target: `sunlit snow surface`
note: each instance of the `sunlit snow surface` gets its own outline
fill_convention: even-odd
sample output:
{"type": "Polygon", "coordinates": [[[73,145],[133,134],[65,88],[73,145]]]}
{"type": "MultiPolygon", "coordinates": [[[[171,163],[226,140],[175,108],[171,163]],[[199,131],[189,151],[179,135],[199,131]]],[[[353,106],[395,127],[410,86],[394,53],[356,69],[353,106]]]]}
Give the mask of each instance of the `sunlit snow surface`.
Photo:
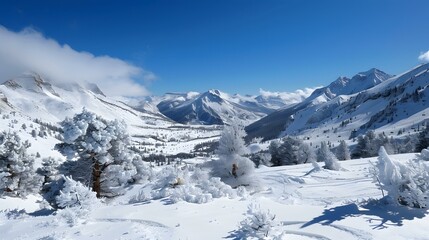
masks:
{"type": "MultiPolygon", "coordinates": [[[[196,204],[184,202],[172,203],[166,199],[130,204],[129,200],[139,192],[143,185],[134,185],[125,195],[109,201],[99,208],[93,210],[88,221],[71,227],[60,218],[49,212],[39,211],[38,197],[31,196],[25,200],[9,198],[0,198],[0,209],[16,209],[16,211],[0,213],[0,239],[197,239],[239,239],[243,236],[237,231],[239,224],[245,217],[247,206],[253,202],[274,214],[278,223],[274,230],[286,232],[283,239],[427,239],[429,235],[429,219],[425,210],[387,205],[381,201],[370,200],[382,198],[381,194],[369,174],[368,168],[372,167],[371,162],[375,162],[376,158],[342,161],[343,171],[331,171],[327,170],[313,171],[312,164],[269,168],[264,166],[256,171],[261,178],[263,188],[257,192],[252,192],[248,197],[231,199],[224,197],[202,204],[196,204]],[[23,209],[30,214],[18,213],[23,209]]],[[[415,158],[415,154],[392,155],[393,159],[404,161],[415,158]]]]}

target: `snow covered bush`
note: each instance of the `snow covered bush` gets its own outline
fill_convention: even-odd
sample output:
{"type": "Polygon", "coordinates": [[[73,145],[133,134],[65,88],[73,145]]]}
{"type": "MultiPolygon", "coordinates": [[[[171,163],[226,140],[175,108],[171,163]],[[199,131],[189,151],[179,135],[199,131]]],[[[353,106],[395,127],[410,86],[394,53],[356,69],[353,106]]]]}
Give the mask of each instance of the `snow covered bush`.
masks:
{"type": "Polygon", "coordinates": [[[275,220],[275,215],[271,214],[269,210],[265,211],[261,210],[260,206],[253,203],[248,206],[247,214],[247,218],[240,222],[240,226],[239,231],[237,238],[244,239],[282,239],[282,233],[275,230],[275,227],[279,225],[275,220]]]}
{"type": "Polygon", "coordinates": [[[56,145],[56,149],[69,159],[61,167],[63,175],[70,175],[75,179],[89,186],[97,193],[97,197],[107,197],[116,196],[122,194],[125,186],[129,183],[142,180],[145,177],[138,175],[145,173],[141,159],[139,160],[129,148],[131,139],[127,132],[127,125],[122,121],[108,121],[84,109],[82,113],[75,115],[72,119],[66,118],[61,124],[63,131],[62,137],[64,142],[56,145]]]}
{"type": "Polygon", "coordinates": [[[74,225],[80,221],[84,221],[88,218],[90,213],[92,209],[100,205],[100,203],[96,196],[96,193],[92,191],[81,183],[73,180],[73,179],[68,177],[64,177],[64,183],[63,188],[60,192],[56,199],[57,206],[62,210],[58,210],[57,214],[61,217],[65,218],[68,224],[74,225]]]}
{"type": "Polygon", "coordinates": [[[37,175],[34,166],[34,157],[27,154],[27,150],[30,146],[29,141],[22,142],[17,133],[4,132],[0,134],[0,195],[9,195],[13,196],[24,197],[29,194],[38,192],[41,186],[41,177],[37,175]]]}
{"type": "Polygon", "coordinates": [[[219,147],[217,151],[219,158],[218,160],[214,160],[209,164],[212,170],[212,176],[221,178],[221,180],[233,187],[243,186],[254,187],[259,187],[258,181],[254,176],[255,164],[248,158],[242,156],[247,153],[243,138],[245,135],[244,129],[236,123],[234,122],[229,126],[225,126],[219,141],[219,147]]]}
{"type": "Polygon", "coordinates": [[[335,155],[330,151],[326,143],[327,142],[322,142],[317,154],[317,157],[319,161],[324,161],[325,163],[324,169],[325,168],[330,170],[334,170],[336,171],[340,170],[341,167],[339,162],[335,155]]]}
{"type": "Polygon", "coordinates": [[[421,152],[419,156],[420,158],[421,159],[425,161],[429,161],[429,149],[424,149],[422,150],[421,151],[421,152]]]}
{"type": "MultiPolygon", "coordinates": [[[[168,198],[172,203],[183,201],[194,203],[204,203],[209,202],[216,198],[224,197],[235,198],[237,195],[236,191],[216,177],[210,177],[207,171],[196,167],[187,167],[183,169],[169,166],[159,172],[158,176],[156,177],[157,181],[153,184],[151,194],[152,199],[168,198]]],[[[138,196],[134,196],[132,200],[133,201],[137,200],[138,196]]],[[[145,195],[143,199],[147,201],[147,195],[145,195]]]]}
{"type": "Polygon", "coordinates": [[[388,199],[395,204],[399,204],[417,208],[425,208],[429,206],[429,165],[425,162],[418,159],[409,161],[405,164],[395,161],[389,157],[384,147],[380,147],[378,161],[374,170],[374,177],[382,191],[386,191],[388,199]]]}

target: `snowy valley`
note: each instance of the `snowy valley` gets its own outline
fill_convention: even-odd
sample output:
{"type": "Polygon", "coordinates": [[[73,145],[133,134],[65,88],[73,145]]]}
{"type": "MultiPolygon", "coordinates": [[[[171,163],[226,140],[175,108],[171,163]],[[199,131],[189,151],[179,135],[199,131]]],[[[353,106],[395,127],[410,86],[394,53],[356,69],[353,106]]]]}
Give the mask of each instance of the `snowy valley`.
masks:
{"type": "Polygon", "coordinates": [[[0,86],[0,170],[0,239],[319,239],[429,239],[427,208],[429,204],[429,148],[428,108],[429,64],[424,64],[397,75],[391,75],[377,69],[371,69],[351,77],[340,77],[329,85],[315,90],[290,93],[270,93],[262,90],[259,96],[229,94],[213,89],[206,92],[170,93],[160,96],[132,98],[106,96],[97,85],[63,82],[45,78],[37,73],[30,73],[5,81],[0,86]]]}

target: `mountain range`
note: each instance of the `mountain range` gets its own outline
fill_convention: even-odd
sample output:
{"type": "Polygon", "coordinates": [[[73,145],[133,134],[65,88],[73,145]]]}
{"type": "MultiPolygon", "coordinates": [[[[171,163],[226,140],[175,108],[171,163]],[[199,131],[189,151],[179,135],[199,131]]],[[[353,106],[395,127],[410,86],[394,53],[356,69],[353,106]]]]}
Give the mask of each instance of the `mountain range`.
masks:
{"type": "Polygon", "coordinates": [[[114,98],[105,95],[97,85],[59,82],[45,79],[37,73],[26,73],[15,78],[4,81],[0,86],[0,110],[20,113],[32,119],[40,119],[46,122],[57,123],[65,118],[71,116],[85,108],[107,119],[119,118],[127,122],[135,136],[152,135],[153,144],[160,143],[159,129],[164,129],[161,143],[167,143],[168,139],[185,138],[189,140],[195,138],[213,138],[217,133],[198,136],[193,129],[220,130],[218,126],[239,120],[246,128],[248,140],[259,137],[271,139],[288,135],[317,139],[324,142],[327,138],[348,139],[370,130],[388,131],[390,133],[401,130],[410,130],[426,122],[427,111],[429,76],[429,64],[423,64],[396,76],[384,72],[374,68],[357,74],[351,77],[340,77],[325,87],[318,88],[312,92],[302,92],[293,96],[263,92],[259,96],[229,94],[213,89],[206,92],[168,93],[164,95],[140,98],[114,98]],[[171,129],[183,130],[170,135],[171,129]]]}

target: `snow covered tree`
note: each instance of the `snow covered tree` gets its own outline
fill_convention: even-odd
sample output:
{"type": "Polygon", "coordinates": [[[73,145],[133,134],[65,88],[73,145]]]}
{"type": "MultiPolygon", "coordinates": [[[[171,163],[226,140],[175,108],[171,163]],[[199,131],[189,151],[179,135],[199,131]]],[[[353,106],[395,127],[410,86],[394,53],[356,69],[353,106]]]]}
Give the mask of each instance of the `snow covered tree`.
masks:
{"type": "Polygon", "coordinates": [[[49,158],[43,158],[42,161],[42,166],[38,168],[36,172],[43,177],[43,185],[51,182],[57,179],[58,177],[58,173],[59,161],[51,157],[47,157],[49,158]]]}
{"type": "Polygon", "coordinates": [[[314,151],[310,146],[310,145],[301,141],[299,145],[297,154],[298,162],[299,163],[308,163],[312,162],[316,160],[316,156],[314,151]]]}
{"type": "Polygon", "coordinates": [[[235,122],[230,125],[225,127],[220,138],[217,153],[220,159],[213,163],[213,167],[212,172],[214,176],[219,177],[228,184],[235,187],[242,185],[247,186],[256,184],[255,178],[253,178],[255,166],[253,162],[248,158],[242,156],[247,153],[243,138],[245,135],[244,129],[235,122]]]}
{"type": "Polygon", "coordinates": [[[269,147],[269,151],[272,157],[271,161],[274,167],[275,166],[289,165],[300,164],[310,162],[315,158],[314,152],[312,148],[301,140],[289,137],[285,137],[287,138],[283,138],[281,142],[277,141],[272,141],[269,147]]]}
{"type": "Polygon", "coordinates": [[[51,157],[42,159],[42,166],[38,168],[36,172],[43,178],[43,182],[42,186],[41,193],[46,201],[54,208],[58,208],[55,198],[60,193],[60,189],[62,189],[64,184],[64,180],[61,176],[59,172],[59,168],[60,164],[59,160],[51,157]]]}
{"type": "Polygon", "coordinates": [[[394,148],[388,137],[382,133],[377,136],[373,130],[367,132],[365,136],[359,136],[358,138],[358,142],[356,146],[356,147],[352,153],[352,158],[364,158],[377,156],[379,148],[382,146],[390,153],[394,153],[394,148]]]}
{"type": "Polygon", "coordinates": [[[73,207],[84,207],[92,205],[94,202],[98,202],[94,192],[92,192],[89,188],[85,186],[81,183],[76,181],[69,177],[64,177],[64,186],[60,193],[56,198],[57,203],[60,208],[73,207]]]}
{"type": "Polygon", "coordinates": [[[272,166],[281,166],[281,158],[280,154],[278,150],[279,150],[280,142],[277,140],[273,140],[272,142],[271,140],[269,147],[269,151],[271,155],[271,162],[272,166]]]}
{"type": "Polygon", "coordinates": [[[56,204],[61,210],[56,214],[64,219],[72,226],[81,221],[85,221],[89,216],[91,210],[98,206],[100,203],[96,196],[96,193],[92,191],[81,183],[73,180],[73,179],[68,177],[64,177],[64,183],[63,188],[55,199],[56,200],[56,204]]]}
{"type": "Polygon", "coordinates": [[[419,133],[418,137],[418,141],[415,147],[415,150],[416,152],[420,152],[424,149],[429,147],[429,128],[427,125],[424,130],[419,133]]]}
{"type": "Polygon", "coordinates": [[[240,222],[240,231],[245,239],[273,239],[268,237],[272,237],[276,235],[276,234],[272,232],[274,227],[278,225],[275,220],[275,216],[269,210],[265,211],[261,210],[260,206],[252,203],[248,207],[247,214],[247,218],[240,222]]]}
{"type": "Polygon", "coordinates": [[[218,155],[226,156],[229,155],[239,155],[241,156],[247,153],[247,149],[245,146],[244,138],[246,134],[243,127],[241,126],[236,122],[232,122],[230,126],[225,126],[224,130],[219,141],[219,146],[217,152],[218,155]]]}
{"type": "Polygon", "coordinates": [[[261,165],[267,166],[271,166],[271,155],[270,153],[262,152],[257,152],[259,153],[255,153],[250,156],[250,159],[255,163],[256,167],[259,167],[261,165]]]}
{"type": "Polygon", "coordinates": [[[300,143],[297,140],[290,137],[286,137],[288,138],[284,138],[282,144],[280,145],[278,150],[281,157],[281,165],[294,165],[299,163],[298,160],[298,151],[300,143]]]}
{"type": "Polygon", "coordinates": [[[91,187],[97,193],[97,197],[106,196],[115,196],[123,193],[123,188],[127,183],[132,182],[137,172],[136,168],[133,162],[135,156],[128,148],[130,142],[130,138],[126,131],[126,124],[122,121],[108,121],[84,109],[82,113],[75,115],[72,119],[66,118],[61,124],[63,131],[63,143],[57,144],[55,148],[68,158],[69,161],[65,162],[61,168],[65,175],[70,175],[75,179],[91,187]]]}
{"type": "Polygon", "coordinates": [[[374,152],[375,147],[372,143],[375,138],[375,133],[372,131],[368,131],[366,135],[364,136],[359,136],[358,138],[358,142],[352,154],[352,158],[363,158],[375,156],[371,154],[374,152]]]}
{"type": "Polygon", "coordinates": [[[34,167],[34,157],[27,154],[26,150],[30,147],[29,141],[22,142],[17,133],[2,132],[4,133],[0,133],[0,195],[8,194],[15,196],[24,197],[28,194],[38,192],[41,185],[41,177],[36,174],[34,167]]]}
{"type": "Polygon", "coordinates": [[[387,199],[395,204],[399,204],[417,208],[427,208],[429,205],[429,166],[426,162],[419,159],[414,161],[410,161],[405,164],[395,161],[389,157],[384,147],[380,147],[378,161],[373,171],[374,177],[382,191],[387,191],[387,199]]]}
{"type": "Polygon", "coordinates": [[[351,158],[350,155],[349,149],[347,143],[343,140],[341,140],[339,145],[336,150],[336,157],[340,160],[349,160],[351,158]]]}
{"type": "Polygon", "coordinates": [[[35,129],[34,128],[31,132],[31,134],[33,138],[37,138],[37,133],[35,129]]]}
{"type": "Polygon", "coordinates": [[[327,142],[321,142],[321,146],[318,150],[317,157],[319,161],[324,161],[325,163],[324,169],[325,168],[331,170],[336,170],[336,171],[340,170],[341,167],[339,162],[335,155],[331,152],[326,143],[327,142]]]}

